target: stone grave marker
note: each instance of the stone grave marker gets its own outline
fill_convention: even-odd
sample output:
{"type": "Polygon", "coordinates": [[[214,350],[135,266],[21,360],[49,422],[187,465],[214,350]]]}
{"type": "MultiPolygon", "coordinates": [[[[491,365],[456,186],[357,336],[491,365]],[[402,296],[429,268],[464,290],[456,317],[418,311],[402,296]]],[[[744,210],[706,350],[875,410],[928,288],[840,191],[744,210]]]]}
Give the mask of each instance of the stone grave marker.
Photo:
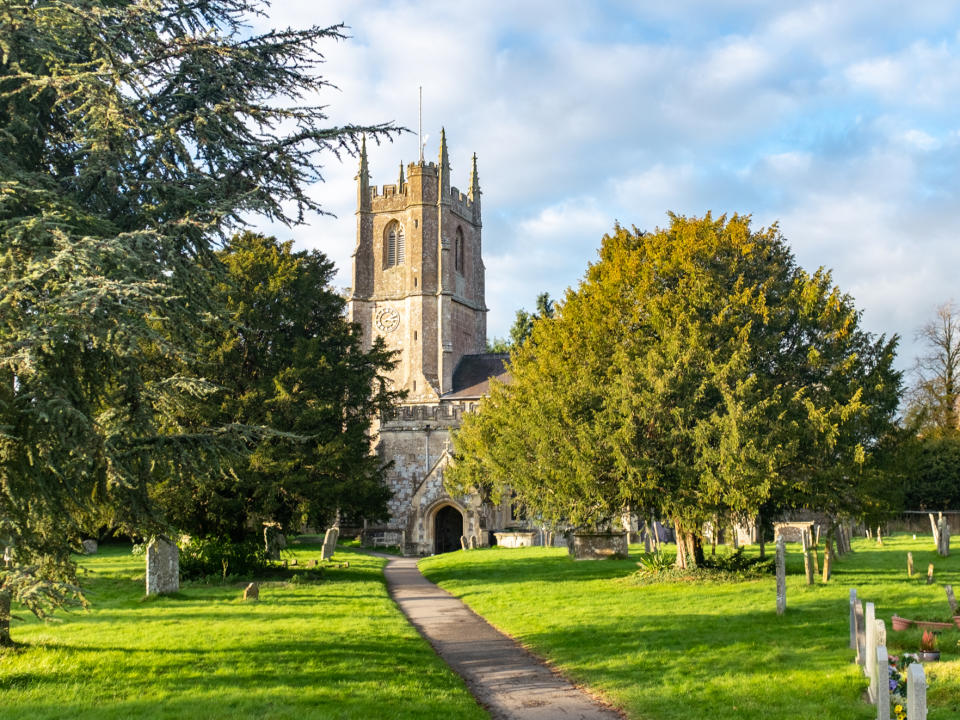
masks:
{"type": "Polygon", "coordinates": [[[477,538],[475,535],[471,535],[469,539],[469,545],[470,549],[477,549],[478,545],[477,544],[477,538]]]}
{"type": "Polygon", "coordinates": [[[315,559],[311,559],[308,563],[308,567],[310,568],[314,568],[318,566],[318,561],[315,559]]]}
{"type": "Polygon", "coordinates": [[[786,608],[785,560],[785,542],[782,534],[778,536],[776,543],[776,573],[777,615],[783,615],[786,608]]]}
{"type": "Polygon", "coordinates": [[[911,663],[907,669],[907,720],[926,720],[927,716],[926,699],[926,683],[925,672],[921,663],[911,663]]]}
{"type": "Polygon", "coordinates": [[[259,587],[257,583],[251,582],[245,588],[243,594],[243,601],[254,600],[259,600],[259,587]]]}
{"type": "Polygon", "coordinates": [[[933,584],[934,580],[934,564],[930,563],[928,566],[927,579],[927,585],[933,584]]]}
{"type": "Polygon", "coordinates": [[[941,514],[938,521],[938,535],[937,539],[938,549],[938,554],[943,557],[949,557],[950,531],[948,522],[941,514]]]}
{"type": "Polygon", "coordinates": [[[856,616],[857,594],[856,589],[851,588],[849,592],[849,632],[850,636],[849,641],[850,645],[850,649],[857,649],[857,623],[856,616]]]}
{"type": "Polygon", "coordinates": [[[321,553],[321,559],[324,561],[331,559],[335,551],[336,545],[338,540],[339,530],[335,525],[326,531],[321,553]]]}
{"type": "Polygon", "coordinates": [[[802,545],[804,560],[804,566],[807,585],[813,585],[815,581],[809,538],[809,533],[805,530],[802,535],[802,545]]]}
{"type": "Polygon", "coordinates": [[[866,644],[865,629],[865,617],[863,603],[858,599],[855,606],[856,644],[857,654],[856,661],[861,667],[865,667],[865,648],[866,644]]]}
{"type": "Polygon", "coordinates": [[[933,513],[928,513],[928,517],[932,528],[934,542],[938,552],[939,552],[940,547],[939,524],[937,519],[933,513]]]}
{"type": "Polygon", "coordinates": [[[275,523],[265,523],[263,532],[265,552],[268,558],[272,560],[280,560],[280,551],[286,547],[286,539],[280,530],[279,524],[275,523]]]}
{"type": "Polygon", "coordinates": [[[886,647],[887,637],[885,623],[882,619],[875,619],[876,627],[877,647],[886,647]]]}
{"type": "Polygon", "coordinates": [[[175,543],[162,536],[158,536],[149,543],[146,552],[146,595],[152,595],[177,592],[179,588],[179,566],[178,549],[175,543]]]}
{"type": "Polygon", "coordinates": [[[461,549],[463,550],[467,550],[468,548],[467,540],[465,536],[461,535],[460,537],[460,541],[461,549]]]}
{"type": "Polygon", "coordinates": [[[82,541],[82,548],[85,555],[93,555],[97,554],[98,550],[98,544],[96,540],[92,539],[86,539],[82,541]]]}
{"type": "Polygon", "coordinates": [[[864,670],[866,677],[871,680],[870,695],[871,702],[875,702],[875,689],[873,686],[875,681],[876,643],[875,607],[873,602],[867,602],[865,608],[865,663],[864,670]]]}
{"type": "Polygon", "coordinates": [[[914,572],[914,564],[912,552],[907,552],[907,567],[908,577],[912,577],[914,572]]]}
{"type": "Polygon", "coordinates": [[[955,616],[960,615],[960,609],[958,609],[958,604],[953,590],[952,585],[945,585],[944,587],[947,597],[948,602],[951,608],[952,614],[955,616]]]}
{"type": "Polygon", "coordinates": [[[876,697],[877,715],[878,719],[883,720],[888,720],[890,717],[890,710],[889,661],[887,650],[885,646],[878,646],[876,649],[876,669],[877,677],[875,681],[877,693],[876,697]]]}

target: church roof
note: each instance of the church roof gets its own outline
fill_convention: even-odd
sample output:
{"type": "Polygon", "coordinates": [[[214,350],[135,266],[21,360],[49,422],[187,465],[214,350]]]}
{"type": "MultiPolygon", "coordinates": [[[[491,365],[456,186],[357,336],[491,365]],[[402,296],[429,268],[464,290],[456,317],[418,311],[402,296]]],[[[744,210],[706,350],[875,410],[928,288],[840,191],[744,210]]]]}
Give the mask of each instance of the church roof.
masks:
{"type": "Polygon", "coordinates": [[[490,379],[495,377],[502,382],[507,382],[509,378],[509,372],[507,368],[509,353],[483,353],[462,356],[454,370],[452,382],[453,386],[451,392],[442,396],[446,399],[459,399],[478,398],[489,394],[490,388],[490,379]]]}

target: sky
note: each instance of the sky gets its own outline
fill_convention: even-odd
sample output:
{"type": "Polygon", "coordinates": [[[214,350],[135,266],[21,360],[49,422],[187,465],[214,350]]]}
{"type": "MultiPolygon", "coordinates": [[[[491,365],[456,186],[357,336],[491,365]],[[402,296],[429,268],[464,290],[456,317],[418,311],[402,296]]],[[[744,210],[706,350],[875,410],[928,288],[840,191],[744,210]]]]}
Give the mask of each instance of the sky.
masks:
{"type": "MultiPolygon", "coordinates": [[[[441,126],[446,129],[454,186],[467,190],[471,155],[476,152],[483,198],[483,243],[490,338],[506,336],[518,308],[533,309],[539,292],[559,297],[582,278],[604,235],[617,223],[649,231],[667,225],[669,211],[686,216],[750,214],[757,229],[777,222],[802,268],[831,268],[836,285],[854,298],[866,330],[902,336],[898,366],[908,370],[921,347],[915,333],[941,303],[960,298],[955,281],[960,263],[960,8],[953,2],[900,3],[853,0],[831,3],[703,1],[641,2],[518,1],[442,2],[276,0],[255,28],[347,24],[350,40],[323,46],[322,76],[337,86],[308,99],[326,105],[331,124],[392,122],[414,130],[393,142],[368,148],[372,184],[395,184],[400,165],[418,158],[418,87],[422,86],[425,159],[436,160],[441,126]]],[[[356,160],[330,157],[312,194],[332,216],[314,215],[300,228],[261,227],[303,248],[320,249],[337,263],[339,288],[350,285],[350,256],[355,244],[356,160]]]]}

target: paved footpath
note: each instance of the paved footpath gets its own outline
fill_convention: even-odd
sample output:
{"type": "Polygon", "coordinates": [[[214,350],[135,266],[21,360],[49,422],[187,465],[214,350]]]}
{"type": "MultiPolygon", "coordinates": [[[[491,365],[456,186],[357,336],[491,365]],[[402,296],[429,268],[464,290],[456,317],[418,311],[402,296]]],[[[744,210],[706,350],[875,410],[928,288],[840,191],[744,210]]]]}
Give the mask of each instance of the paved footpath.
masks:
{"type": "Polygon", "coordinates": [[[457,599],[424,578],[416,566],[417,558],[393,558],[387,565],[384,572],[393,598],[412,623],[454,671],[463,677],[470,691],[496,720],[623,720],[621,714],[601,704],[557,674],[507,636],[497,631],[457,599]]]}

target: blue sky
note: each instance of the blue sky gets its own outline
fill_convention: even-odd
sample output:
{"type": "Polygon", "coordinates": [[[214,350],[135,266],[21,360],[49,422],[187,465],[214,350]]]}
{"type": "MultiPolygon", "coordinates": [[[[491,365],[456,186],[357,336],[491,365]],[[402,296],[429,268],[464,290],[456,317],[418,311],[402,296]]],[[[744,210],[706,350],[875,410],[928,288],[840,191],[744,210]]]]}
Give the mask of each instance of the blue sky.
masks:
{"type": "MultiPolygon", "coordinates": [[[[778,221],[801,266],[832,268],[835,282],[855,299],[868,330],[902,336],[900,367],[909,368],[918,349],[913,336],[939,304],[960,296],[955,288],[960,249],[960,7],[950,2],[889,3],[852,0],[834,3],[706,2],[393,2],[276,0],[263,24],[274,26],[347,23],[353,39],[326,47],[323,74],[340,88],[319,94],[334,122],[394,122],[417,130],[417,88],[422,84],[427,156],[435,158],[440,127],[446,127],[455,186],[467,188],[471,153],[478,154],[482,190],[489,336],[505,336],[518,307],[533,308],[536,295],[545,290],[557,297],[579,280],[614,221],[650,230],[665,224],[668,210],[686,215],[750,213],[757,227],[778,221]]],[[[263,228],[328,254],[340,267],[339,285],[349,285],[349,263],[355,240],[355,163],[330,160],[313,195],[337,218],[313,217],[304,228],[263,228]]],[[[370,150],[371,180],[380,185],[395,182],[399,163],[417,158],[415,135],[370,150]]]]}

